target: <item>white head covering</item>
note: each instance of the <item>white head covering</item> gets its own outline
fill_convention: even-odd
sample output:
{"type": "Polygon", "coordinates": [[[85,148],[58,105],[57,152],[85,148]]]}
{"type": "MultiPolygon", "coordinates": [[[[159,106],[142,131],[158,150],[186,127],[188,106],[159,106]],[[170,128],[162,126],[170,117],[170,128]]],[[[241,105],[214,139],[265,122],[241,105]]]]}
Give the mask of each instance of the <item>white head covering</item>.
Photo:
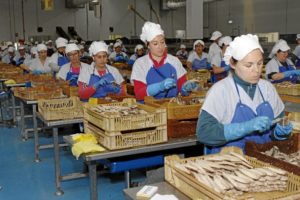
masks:
{"type": "Polygon", "coordinates": [[[223,37],[218,41],[218,45],[221,46],[224,44],[225,45],[229,45],[230,43],[231,41],[232,43],[232,38],[229,36],[225,36],[223,37]]]}
{"type": "Polygon", "coordinates": [[[78,45],[77,45],[79,49],[79,50],[84,49],[84,46],[80,44],[78,45]]]}
{"type": "Polygon", "coordinates": [[[14,44],[10,41],[7,41],[6,44],[8,46],[12,45],[14,44]]]}
{"type": "Polygon", "coordinates": [[[186,45],[182,44],[180,45],[180,49],[184,48],[185,49],[186,49],[186,45]]]}
{"type": "Polygon", "coordinates": [[[14,52],[15,51],[14,47],[9,47],[8,50],[8,52],[14,52]]]}
{"type": "Polygon", "coordinates": [[[222,35],[222,33],[218,31],[214,31],[216,32],[213,32],[211,37],[210,40],[215,40],[221,37],[222,35]]]}
{"type": "Polygon", "coordinates": [[[281,39],[277,41],[272,49],[271,54],[270,52],[269,58],[273,58],[276,54],[278,50],[285,51],[290,50],[290,48],[285,40],[281,39]]]}
{"type": "Polygon", "coordinates": [[[33,54],[37,55],[37,47],[33,46],[30,50],[30,53],[33,54]]]}
{"type": "Polygon", "coordinates": [[[95,55],[99,52],[104,52],[108,53],[108,47],[104,41],[96,42],[97,41],[93,42],[90,46],[89,51],[90,55],[95,55]]]}
{"type": "Polygon", "coordinates": [[[18,47],[18,50],[24,50],[26,48],[22,45],[18,47]]]}
{"type": "Polygon", "coordinates": [[[38,44],[37,47],[37,51],[39,52],[43,50],[47,51],[47,48],[45,44],[38,44]]]}
{"type": "Polygon", "coordinates": [[[66,46],[68,42],[65,38],[60,37],[56,39],[55,44],[56,42],[56,47],[58,48],[62,47],[66,47],[66,46]]]}
{"type": "Polygon", "coordinates": [[[296,36],[296,40],[300,39],[300,34],[297,34],[296,36]]]}
{"type": "Polygon", "coordinates": [[[8,46],[7,45],[3,45],[2,47],[1,45],[1,49],[3,52],[6,48],[7,49],[8,46]]]}
{"type": "Polygon", "coordinates": [[[122,47],[122,44],[120,42],[116,42],[113,47],[115,48],[118,47],[122,47]]]}
{"type": "Polygon", "coordinates": [[[34,44],[37,45],[40,43],[37,41],[35,41],[34,44]]]}
{"type": "Polygon", "coordinates": [[[136,45],[136,46],[134,50],[135,53],[136,51],[144,48],[143,45],[140,44],[136,45]]]}
{"type": "Polygon", "coordinates": [[[121,39],[117,39],[116,42],[116,43],[120,43],[122,46],[123,43],[121,39]]]}
{"type": "Polygon", "coordinates": [[[80,44],[85,45],[85,41],[82,40],[80,43],[80,44]]]}
{"type": "Polygon", "coordinates": [[[196,40],[193,45],[193,49],[195,50],[195,46],[200,43],[203,47],[205,47],[205,43],[201,40],[196,40]]]}
{"type": "Polygon", "coordinates": [[[140,36],[140,38],[144,43],[152,41],[156,36],[160,35],[164,35],[164,31],[162,30],[160,25],[152,22],[147,21],[149,22],[145,22],[144,26],[143,24],[142,32],[140,36]]]}
{"type": "Polygon", "coordinates": [[[67,44],[65,51],[66,53],[67,54],[73,51],[79,51],[79,50],[78,46],[74,43],[70,43],[72,44],[67,44]]]}
{"type": "Polygon", "coordinates": [[[263,54],[263,50],[259,43],[258,38],[256,35],[248,34],[246,35],[242,35],[238,37],[237,37],[229,44],[229,48],[228,46],[224,55],[224,60],[226,64],[230,64],[230,59],[233,58],[239,61],[240,60],[242,60],[248,54],[252,51],[256,49],[259,49],[263,54]]]}

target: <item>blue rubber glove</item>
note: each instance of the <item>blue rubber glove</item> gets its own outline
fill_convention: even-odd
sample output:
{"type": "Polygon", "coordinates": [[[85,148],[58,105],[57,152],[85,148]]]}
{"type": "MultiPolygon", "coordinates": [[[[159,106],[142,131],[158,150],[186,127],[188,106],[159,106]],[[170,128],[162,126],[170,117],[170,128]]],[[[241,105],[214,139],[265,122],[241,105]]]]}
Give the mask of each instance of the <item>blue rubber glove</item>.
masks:
{"type": "Polygon", "coordinates": [[[227,73],[230,69],[231,68],[230,65],[226,65],[224,68],[224,69],[227,73]]]}
{"type": "Polygon", "coordinates": [[[300,70],[291,70],[283,72],[285,78],[289,77],[293,75],[300,76],[300,70]]]}
{"type": "Polygon", "coordinates": [[[189,94],[192,90],[197,88],[198,86],[195,82],[191,81],[186,81],[183,85],[181,90],[181,94],[184,96],[188,96],[189,94]]]}
{"type": "Polygon", "coordinates": [[[80,75],[74,74],[73,74],[69,80],[70,85],[75,86],[73,85],[77,85],[78,76],[80,75]]]}
{"type": "Polygon", "coordinates": [[[34,70],[33,69],[32,74],[37,75],[43,74],[42,73],[42,71],[38,70],[34,70]]]}
{"type": "Polygon", "coordinates": [[[101,86],[103,86],[109,84],[109,80],[104,77],[106,76],[101,77],[101,78],[98,82],[94,83],[93,87],[96,89],[101,86]]]}
{"type": "Polygon", "coordinates": [[[268,117],[264,116],[258,116],[260,117],[256,117],[248,121],[240,123],[236,123],[228,124],[224,125],[224,134],[226,141],[230,141],[238,139],[243,137],[255,131],[263,132],[269,129],[270,129],[272,123],[270,119],[268,117]]]}
{"type": "Polygon", "coordinates": [[[207,63],[207,69],[212,69],[212,67],[211,63],[207,63]]]}
{"type": "Polygon", "coordinates": [[[114,84],[115,85],[111,84],[107,86],[109,91],[111,91],[116,94],[120,93],[121,89],[120,85],[114,84]]]}
{"type": "Polygon", "coordinates": [[[157,94],[166,90],[168,90],[174,87],[176,87],[176,80],[171,78],[168,78],[163,81],[149,85],[147,88],[147,91],[148,95],[153,96],[157,95],[157,94]]]}
{"type": "Polygon", "coordinates": [[[292,131],[293,127],[293,126],[290,122],[287,126],[283,126],[277,123],[275,128],[274,131],[274,135],[273,135],[276,140],[283,140],[287,139],[292,131]]]}

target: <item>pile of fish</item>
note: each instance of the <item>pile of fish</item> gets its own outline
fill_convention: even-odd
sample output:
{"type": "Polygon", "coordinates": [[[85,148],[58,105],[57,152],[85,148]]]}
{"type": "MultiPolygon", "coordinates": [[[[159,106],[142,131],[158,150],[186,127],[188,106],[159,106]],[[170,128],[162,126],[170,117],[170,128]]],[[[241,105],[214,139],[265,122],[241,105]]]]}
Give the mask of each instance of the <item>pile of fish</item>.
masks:
{"type": "Polygon", "coordinates": [[[174,97],[170,99],[170,103],[177,103],[179,105],[189,105],[202,104],[204,102],[204,98],[200,97],[196,97],[189,99],[182,98],[181,96],[176,96],[178,97],[174,97]]]}
{"type": "Polygon", "coordinates": [[[97,106],[92,108],[92,110],[100,114],[106,115],[108,116],[119,117],[133,115],[146,114],[148,113],[144,110],[140,109],[137,105],[129,106],[121,106],[103,105],[97,105],[97,106]]]}
{"type": "Polygon", "coordinates": [[[300,166],[300,151],[298,151],[294,153],[290,154],[286,154],[280,151],[278,147],[276,146],[274,146],[274,147],[267,151],[263,152],[262,153],[269,156],[276,158],[295,165],[300,166]]]}
{"type": "Polygon", "coordinates": [[[219,155],[215,155],[204,158],[195,158],[184,163],[180,162],[175,163],[175,167],[193,176],[201,183],[224,195],[224,199],[232,199],[247,192],[259,192],[280,191],[284,191],[287,187],[287,183],[288,179],[286,171],[277,168],[269,167],[265,167],[253,168],[250,162],[241,155],[233,152],[228,153],[230,154],[219,155]]]}

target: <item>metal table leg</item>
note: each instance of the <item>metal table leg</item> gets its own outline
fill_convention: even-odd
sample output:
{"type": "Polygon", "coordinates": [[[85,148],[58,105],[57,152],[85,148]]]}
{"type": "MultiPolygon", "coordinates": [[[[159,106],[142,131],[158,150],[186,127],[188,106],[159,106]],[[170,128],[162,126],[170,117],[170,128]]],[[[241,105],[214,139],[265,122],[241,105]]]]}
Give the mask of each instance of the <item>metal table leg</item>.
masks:
{"type": "Polygon", "coordinates": [[[98,199],[97,184],[97,175],[96,166],[96,162],[92,161],[87,163],[88,165],[89,170],[90,186],[90,200],[96,200],[98,199]]]}
{"type": "Polygon", "coordinates": [[[61,188],[61,171],[60,166],[59,149],[58,133],[58,129],[57,127],[53,127],[53,135],[54,153],[55,171],[55,176],[56,190],[55,194],[58,196],[60,196],[64,194],[63,190],[61,188]]]}
{"type": "Polygon", "coordinates": [[[124,172],[125,180],[125,188],[130,188],[131,181],[130,172],[129,170],[128,170],[124,172]]]}
{"type": "Polygon", "coordinates": [[[21,110],[21,119],[20,124],[21,128],[20,126],[21,132],[22,140],[25,141],[29,138],[28,137],[27,133],[25,133],[25,119],[24,115],[25,117],[24,108],[24,104],[21,100],[20,104],[21,110]]]}
{"type": "Polygon", "coordinates": [[[13,123],[15,126],[16,122],[16,100],[14,94],[13,93],[11,94],[12,98],[12,104],[13,118],[13,123]]]}
{"type": "Polygon", "coordinates": [[[33,120],[34,134],[35,150],[35,162],[40,162],[39,153],[39,140],[38,131],[37,124],[36,109],[37,105],[35,104],[32,105],[33,116],[33,120]]]}

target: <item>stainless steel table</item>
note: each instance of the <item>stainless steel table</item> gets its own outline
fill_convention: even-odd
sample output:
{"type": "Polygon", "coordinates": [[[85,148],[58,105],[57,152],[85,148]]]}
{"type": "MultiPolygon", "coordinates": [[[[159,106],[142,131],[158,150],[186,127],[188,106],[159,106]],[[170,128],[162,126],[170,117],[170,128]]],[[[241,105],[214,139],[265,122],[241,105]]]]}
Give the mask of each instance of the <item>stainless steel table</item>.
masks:
{"type": "MultiPolygon", "coordinates": [[[[36,113],[36,117],[38,118],[44,123],[46,127],[51,128],[52,128],[53,140],[54,154],[55,176],[56,191],[55,194],[59,196],[63,195],[63,191],[61,189],[61,181],[79,178],[85,177],[88,175],[84,173],[74,173],[62,176],[61,173],[60,163],[59,150],[60,145],[58,139],[58,127],[59,127],[72,124],[82,123],[83,119],[81,118],[77,119],[57,120],[49,121],[45,120],[41,114],[37,112],[36,113]]],[[[39,145],[39,140],[37,128],[37,123],[34,123],[34,127],[35,149],[35,158],[38,163],[39,161],[39,149],[48,148],[51,146],[47,145],[39,145]]],[[[60,146],[65,146],[68,144],[64,144],[60,146]]]]}
{"type": "MultiPolygon", "coordinates": [[[[97,200],[98,198],[97,185],[97,181],[96,162],[100,160],[120,157],[125,156],[134,155],[138,155],[139,153],[142,157],[142,154],[153,152],[159,152],[159,151],[175,149],[179,148],[195,146],[199,144],[196,138],[196,136],[190,136],[192,137],[185,138],[181,138],[171,139],[166,143],[152,145],[148,146],[144,146],[128,149],[111,151],[107,151],[99,153],[95,153],[83,155],[82,158],[87,164],[89,169],[90,189],[90,199],[93,200],[97,200]]],[[[69,144],[73,143],[71,136],[64,136],[64,141],[69,144]]]]}
{"type": "MultiPolygon", "coordinates": [[[[173,186],[166,182],[158,182],[160,183],[150,184],[152,186],[157,186],[158,188],[158,189],[157,193],[163,195],[172,194],[176,196],[179,200],[190,200],[190,198],[185,195],[174,187],[173,186]]],[[[139,187],[138,187],[126,189],[123,190],[125,197],[126,200],[137,200],[136,198],[136,194],[143,186],[139,187]]]]}

